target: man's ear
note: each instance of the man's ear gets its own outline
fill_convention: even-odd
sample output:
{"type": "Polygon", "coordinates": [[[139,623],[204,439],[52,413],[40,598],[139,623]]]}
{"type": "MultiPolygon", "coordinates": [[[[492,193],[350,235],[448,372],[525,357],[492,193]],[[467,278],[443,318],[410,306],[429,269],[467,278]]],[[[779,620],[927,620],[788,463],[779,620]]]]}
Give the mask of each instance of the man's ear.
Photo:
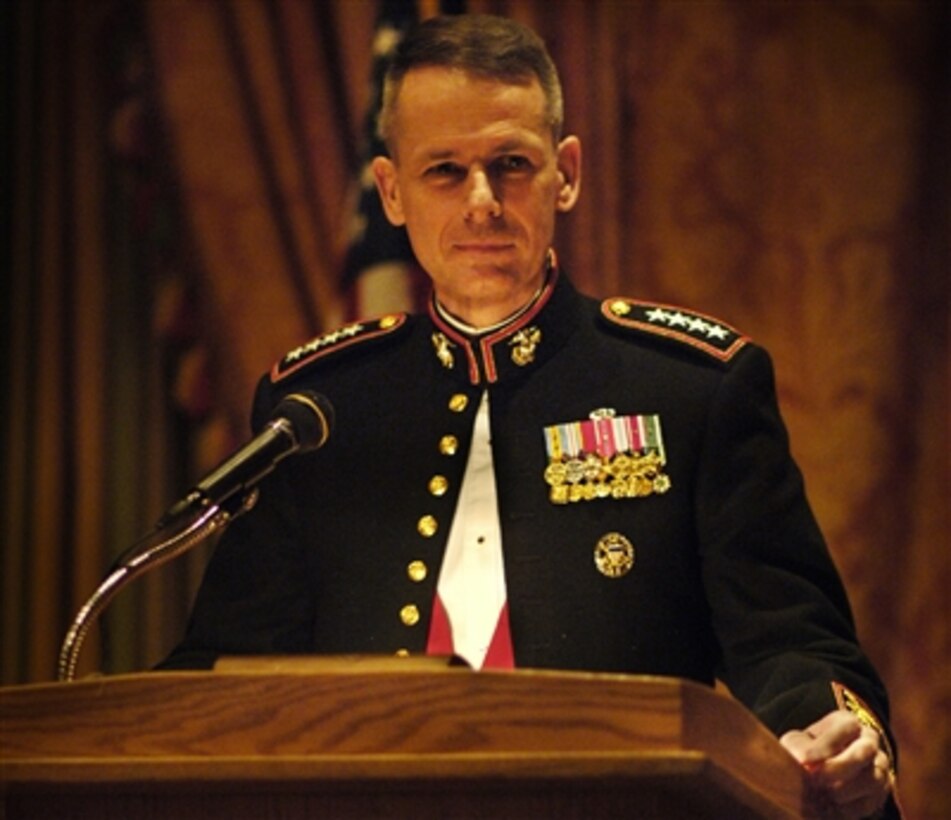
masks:
{"type": "Polygon", "coordinates": [[[556,209],[561,212],[568,212],[574,207],[580,194],[582,157],[580,140],[574,136],[570,136],[563,139],[557,147],[557,160],[560,186],[558,190],[556,201],[556,209]]]}
{"type": "Polygon", "coordinates": [[[393,225],[398,226],[405,224],[405,217],[403,211],[395,165],[389,157],[377,156],[371,161],[371,169],[384,211],[388,219],[393,225]]]}

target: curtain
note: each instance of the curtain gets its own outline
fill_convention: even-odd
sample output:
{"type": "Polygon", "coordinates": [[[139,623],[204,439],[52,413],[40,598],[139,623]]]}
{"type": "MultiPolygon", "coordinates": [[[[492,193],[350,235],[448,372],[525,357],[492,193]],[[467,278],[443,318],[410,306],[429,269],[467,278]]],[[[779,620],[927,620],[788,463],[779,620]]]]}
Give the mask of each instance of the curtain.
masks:
{"type": "MultiPolygon", "coordinates": [[[[949,176],[948,13],[944,4],[921,2],[551,2],[547,0],[469,0],[468,10],[511,14],[545,36],[564,77],[568,128],[582,138],[585,166],[580,206],[562,220],[556,248],[576,284],[593,295],[625,294],[695,307],[738,326],[772,351],[781,401],[813,504],[850,593],[863,642],[889,684],[902,755],[902,797],[911,816],[951,816],[951,792],[941,773],[951,753],[951,670],[946,589],[951,588],[949,529],[949,176]]],[[[344,318],[339,286],[360,149],[377,3],[370,0],[190,0],[46,2],[5,11],[11,85],[5,103],[16,115],[7,153],[10,276],[0,292],[3,327],[3,681],[50,680],[62,632],[114,556],[148,529],[165,506],[248,434],[246,415],[257,376],[285,351],[344,318]]],[[[129,671],[157,662],[179,634],[207,551],[200,551],[135,584],[109,609],[105,633],[89,640],[80,670],[129,671]]]]}

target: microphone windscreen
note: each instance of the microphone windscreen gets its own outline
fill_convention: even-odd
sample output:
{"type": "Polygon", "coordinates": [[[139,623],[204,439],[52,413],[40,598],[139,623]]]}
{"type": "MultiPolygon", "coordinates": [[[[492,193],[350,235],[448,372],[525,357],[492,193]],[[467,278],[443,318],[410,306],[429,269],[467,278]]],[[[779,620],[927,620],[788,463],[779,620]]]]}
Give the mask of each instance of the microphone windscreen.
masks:
{"type": "Polygon", "coordinates": [[[334,423],[334,411],[330,402],[325,396],[313,391],[300,391],[286,395],[276,406],[271,415],[272,419],[284,418],[290,422],[301,453],[317,449],[325,444],[329,437],[334,423]]]}

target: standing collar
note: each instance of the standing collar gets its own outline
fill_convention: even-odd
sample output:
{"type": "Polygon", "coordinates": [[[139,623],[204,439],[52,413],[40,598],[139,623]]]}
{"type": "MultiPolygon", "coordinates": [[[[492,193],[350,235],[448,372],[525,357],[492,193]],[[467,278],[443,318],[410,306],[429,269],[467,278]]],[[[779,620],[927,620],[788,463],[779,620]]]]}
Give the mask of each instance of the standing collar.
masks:
{"type": "Polygon", "coordinates": [[[458,320],[448,317],[433,295],[429,302],[429,315],[434,327],[432,334],[433,354],[443,366],[456,377],[475,385],[487,386],[523,375],[542,363],[559,349],[577,324],[577,295],[567,278],[560,271],[552,251],[547,280],[534,299],[525,307],[499,325],[470,331],[458,320]]]}
{"type": "Polygon", "coordinates": [[[528,302],[514,313],[501,321],[486,327],[477,328],[454,316],[441,304],[434,293],[432,299],[432,307],[443,323],[450,325],[459,332],[470,338],[475,338],[492,334],[513,324],[525,314],[532,310],[547,288],[555,272],[554,268],[550,267],[546,269],[544,282],[528,302]]]}

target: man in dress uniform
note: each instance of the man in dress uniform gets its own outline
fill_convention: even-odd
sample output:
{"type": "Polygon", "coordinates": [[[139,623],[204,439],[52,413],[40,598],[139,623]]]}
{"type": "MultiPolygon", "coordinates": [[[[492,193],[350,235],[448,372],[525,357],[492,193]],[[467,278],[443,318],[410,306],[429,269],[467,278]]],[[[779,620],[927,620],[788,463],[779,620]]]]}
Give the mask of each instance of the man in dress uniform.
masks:
{"type": "Polygon", "coordinates": [[[259,429],[283,395],[309,388],[328,396],[339,420],[327,447],[286,462],[262,484],[257,508],[236,521],[218,546],[198,595],[186,637],[164,667],[210,666],[221,653],[434,653],[459,655],[474,667],[526,667],[671,675],[712,684],[718,678],[774,732],[846,818],[897,811],[889,796],[895,767],[884,687],[857,643],[846,595],[804,495],[802,476],[791,459],[767,354],[729,324],[696,312],[619,297],[598,302],[575,291],[551,249],[557,213],[570,211],[579,195],[582,149],[576,136],[562,136],[562,100],[557,73],[539,37],[511,20],[464,15],[430,20],[406,37],[388,72],[379,127],[389,152],[372,163],[378,189],[389,221],[406,227],[417,258],[434,283],[426,314],[394,314],[351,324],[292,350],[259,382],[252,422],[259,429]]]}

